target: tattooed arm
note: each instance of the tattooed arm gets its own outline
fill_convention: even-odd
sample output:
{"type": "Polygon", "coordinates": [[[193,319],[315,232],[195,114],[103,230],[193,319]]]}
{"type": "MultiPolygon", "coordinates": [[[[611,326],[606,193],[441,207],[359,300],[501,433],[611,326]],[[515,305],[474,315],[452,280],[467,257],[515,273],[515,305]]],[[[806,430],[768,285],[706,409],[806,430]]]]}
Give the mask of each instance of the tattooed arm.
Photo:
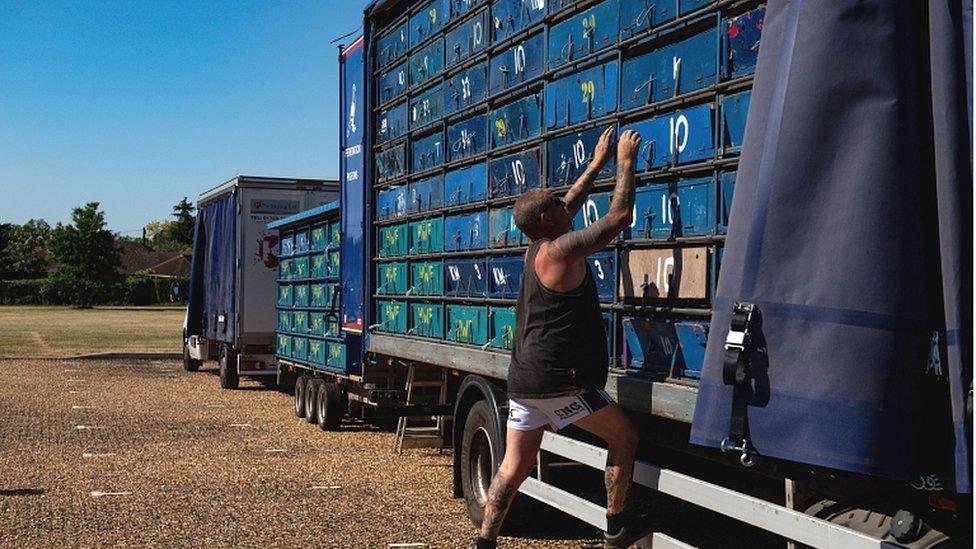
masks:
{"type": "Polygon", "coordinates": [[[564,199],[566,209],[572,217],[581,207],[589,193],[597,175],[612,155],[613,136],[615,129],[612,125],[605,129],[599,140],[595,149],[593,158],[582,175],[574,183],[567,193],[564,199]]]}
{"type": "Polygon", "coordinates": [[[630,130],[621,135],[618,145],[617,172],[616,185],[609,213],[583,230],[569,232],[554,240],[547,248],[547,254],[550,258],[563,261],[585,257],[606,247],[618,234],[621,230],[632,222],[635,196],[635,162],[641,139],[640,134],[630,130]]]}

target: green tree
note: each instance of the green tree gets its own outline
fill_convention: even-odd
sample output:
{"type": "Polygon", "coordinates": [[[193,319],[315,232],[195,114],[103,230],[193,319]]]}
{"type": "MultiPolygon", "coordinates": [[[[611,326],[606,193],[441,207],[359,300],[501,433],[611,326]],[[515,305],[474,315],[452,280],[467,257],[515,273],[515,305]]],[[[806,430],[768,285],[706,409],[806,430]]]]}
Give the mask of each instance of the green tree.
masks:
{"type": "Polygon", "coordinates": [[[51,226],[42,219],[30,219],[25,224],[15,228],[12,233],[9,244],[9,250],[12,266],[21,278],[39,278],[44,276],[47,263],[46,256],[47,241],[51,233],[51,226]]]}
{"type": "Polygon", "coordinates": [[[13,261],[10,251],[10,242],[14,232],[18,227],[10,223],[0,223],[0,280],[6,280],[18,278],[16,270],[13,265],[13,261]]]}
{"type": "Polygon", "coordinates": [[[58,263],[54,277],[67,295],[63,297],[70,303],[78,307],[90,307],[107,299],[113,286],[120,279],[117,270],[120,264],[119,252],[115,244],[115,235],[106,229],[105,214],[99,210],[99,203],[91,202],[81,207],[74,208],[72,212],[72,224],[66,225],[59,223],[51,232],[48,247],[51,257],[58,263]]]}
{"type": "Polygon", "coordinates": [[[182,201],[173,207],[173,216],[177,219],[169,229],[172,240],[185,247],[191,247],[193,242],[195,219],[194,213],[195,209],[193,205],[187,200],[187,197],[183,197],[182,201]]]}

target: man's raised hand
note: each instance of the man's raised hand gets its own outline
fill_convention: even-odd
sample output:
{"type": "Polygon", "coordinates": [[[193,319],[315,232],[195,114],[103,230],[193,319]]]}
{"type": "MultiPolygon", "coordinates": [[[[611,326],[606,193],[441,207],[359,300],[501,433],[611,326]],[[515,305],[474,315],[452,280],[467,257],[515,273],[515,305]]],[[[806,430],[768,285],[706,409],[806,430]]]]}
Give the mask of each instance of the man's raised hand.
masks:
{"type": "Polygon", "coordinates": [[[591,169],[598,171],[608,162],[612,155],[612,147],[614,139],[615,127],[610,124],[605,130],[599,139],[594,152],[593,158],[590,164],[591,169]]]}

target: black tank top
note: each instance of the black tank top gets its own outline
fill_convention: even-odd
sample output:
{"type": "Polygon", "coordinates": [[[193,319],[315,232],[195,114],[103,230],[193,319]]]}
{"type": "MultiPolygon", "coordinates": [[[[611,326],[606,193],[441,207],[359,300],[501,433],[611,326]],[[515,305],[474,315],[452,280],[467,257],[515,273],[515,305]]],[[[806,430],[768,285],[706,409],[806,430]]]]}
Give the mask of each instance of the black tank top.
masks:
{"type": "Polygon", "coordinates": [[[596,284],[588,265],[583,282],[572,292],[560,292],[547,289],[537,278],[534,266],[535,258],[543,239],[532,243],[526,253],[524,269],[516,306],[516,330],[508,375],[508,396],[519,398],[546,398],[578,394],[586,390],[601,389],[606,385],[608,371],[608,355],[606,333],[601,314],[596,284]]]}

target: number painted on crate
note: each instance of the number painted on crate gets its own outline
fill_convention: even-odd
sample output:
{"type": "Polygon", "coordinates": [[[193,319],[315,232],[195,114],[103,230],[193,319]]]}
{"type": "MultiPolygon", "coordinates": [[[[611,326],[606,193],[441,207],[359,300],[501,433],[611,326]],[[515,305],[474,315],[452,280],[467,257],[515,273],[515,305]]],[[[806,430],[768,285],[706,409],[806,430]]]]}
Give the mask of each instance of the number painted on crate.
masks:
{"type": "Polygon", "coordinates": [[[337,359],[341,358],[342,354],[342,348],[337,345],[331,345],[329,348],[329,354],[330,358],[337,359]]]}
{"type": "Polygon", "coordinates": [[[492,273],[494,281],[497,286],[501,286],[505,285],[508,277],[505,272],[503,268],[499,267],[492,267],[492,273]]]}
{"type": "Polygon", "coordinates": [[[472,96],[471,89],[471,84],[469,76],[464,76],[461,80],[461,94],[462,100],[466,101],[472,96]]]}
{"type": "Polygon", "coordinates": [[[400,309],[400,304],[387,304],[384,308],[385,317],[387,321],[391,321],[396,320],[399,315],[400,309]]]}
{"type": "Polygon", "coordinates": [[[514,48],[513,57],[514,55],[515,74],[518,76],[524,73],[526,64],[526,55],[524,45],[520,44],[514,48]]]}
{"type": "Polygon", "coordinates": [[[673,342],[668,337],[664,336],[660,336],[659,338],[662,349],[665,355],[671,357],[674,353],[674,349],[673,342]]]}
{"type": "Polygon", "coordinates": [[[385,268],[385,279],[386,285],[391,286],[395,286],[398,272],[398,268],[394,266],[385,268]]]}
{"type": "Polygon", "coordinates": [[[476,276],[477,279],[480,280],[482,279],[482,275],[479,264],[474,262],[473,266],[476,276]]]}
{"type": "Polygon", "coordinates": [[[437,11],[436,7],[431,9],[430,9],[428,13],[429,20],[431,25],[433,25],[437,23],[437,11]]]}
{"type": "Polygon", "coordinates": [[[675,261],[673,257],[669,257],[665,258],[659,257],[657,264],[657,272],[655,278],[658,288],[663,288],[663,295],[669,295],[671,275],[673,273],[675,261]]]}
{"type": "Polygon", "coordinates": [[[594,267],[596,267],[597,271],[597,275],[600,280],[606,279],[605,278],[605,274],[602,268],[602,265],[600,260],[594,260],[594,267]]]}
{"type": "Polygon", "coordinates": [[[398,73],[397,78],[397,82],[399,86],[405,86],[406,74],[405,70],[402,70],[398,73]]]}
{"type": "Polygon", "coordinates": [[[484,33],[483,25],[481,20],[477,20],[473,27],[473,49],[477,49],[482,44],[483,38],[483,31],[484,33]]]}
{"type": "Polygon", "coordinates": [[[687,145],[689,134],[689,122],[685,115],[681,114],[677,118],[673,117],[669,118],[670,126],[670,131],[671,137],[669,145],[669,151],[673,156],[676,152],[679,154],[684,151],[687,145]],[[683,138],[681,136],[683,132],[683,138]]]}
{"type": "Polygon", "coordinates": [[[455,265],[448,265],[448,273],[452,281],[457,282],[460,280],[460,273],[459,268],[455,265]]]}
{"type": "Polygon", "coordinates": [[[499,118],[501,119],[496,119],[494,123],[496,128],[496,132],[499,138],[504,139],[507,134],[507,130],[506,123],[504,118],[499,118]]]}
{"type": "Polygon", "coordinates": [[[595,83],[591,80],[581,82],[582,102],[584,104],[592,102],[595,98],[595,90],[596,92],[595,83]]]}
{"type": "Polygon", "coordinates": [[[682,204],[678,197],[678,193],[674,192],[669,195],[661,195],[661,220],[670,225],[674,225],[674,211],[682,204]],[[672,208],[672,203],[675,206],[672,208]]]}
{"type": "Polygon", "coordinates": [[[521,188],[525,184],[526,180],[526,174],[525,170],[524,165],[521,159],[516,158],[516,159],[512,161],[511,165],[514,178],[517,188],[521,188]]]}
{"type": "Polygon", "coordinates": [[[587,227],[591,224],[599,219],[599,212],[595,201],[588,198],[583,207],[583,215],[584,227],[587,227]]]}
{"type": "Polygon", "coordinates": [[[595,14],[591,14],[580,19],[583,30],[582,35],[584,39],[592,38],[596,25],[595,14]]]}
{"type": "Polygon", "coordinates": [[[585,146],[582,139],[578,139],[574,145],[573,150],[575,166],[577,169],[585,162],[586,158],[586,153],[585,146]]]}

